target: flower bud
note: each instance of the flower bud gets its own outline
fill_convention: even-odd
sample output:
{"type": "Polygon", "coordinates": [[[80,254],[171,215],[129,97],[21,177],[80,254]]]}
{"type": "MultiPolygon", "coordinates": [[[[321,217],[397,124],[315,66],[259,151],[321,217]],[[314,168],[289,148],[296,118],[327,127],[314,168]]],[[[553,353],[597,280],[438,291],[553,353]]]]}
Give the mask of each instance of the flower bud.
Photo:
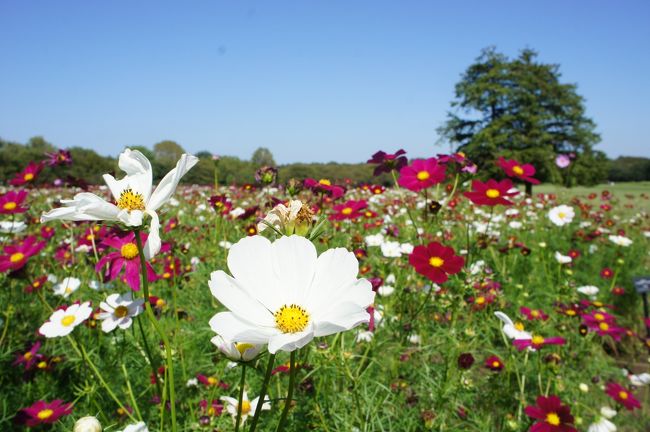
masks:
{"type": "Polygon", "coordinates": [[[102,427],[99,421],[95,417],[91,416],[83,417],[76,421],[75,426],[74,424],[73,432],[102,432],[102,427]]]}

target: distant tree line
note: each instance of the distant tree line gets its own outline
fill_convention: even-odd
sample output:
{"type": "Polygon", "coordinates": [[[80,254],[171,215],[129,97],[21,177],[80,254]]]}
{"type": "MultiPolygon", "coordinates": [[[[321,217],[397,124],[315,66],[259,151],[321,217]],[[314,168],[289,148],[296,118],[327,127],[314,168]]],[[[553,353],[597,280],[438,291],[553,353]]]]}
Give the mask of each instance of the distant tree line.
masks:
{"type": "MultiPolygon", "coordinates": [[[[265,165],[276,165],[272,154],[267,148],[260,148],[255,151],[250,160],[245,160],[232,156],[221,156],[215,161],[211,152],[201,151],[195,154],[199,158],[199,162],[184,178],[182,182],[192,184],[214,184],[216,171],[218,183],[224,185],[254,183],[256,170],[265,165]]],[[[352,184],[373,183],[388,185],[392,184],[392,178],[387,175],[373,177],[373,167],[365,163],[329,163],[295,163],[278,166],[278,181],[283,184],[292,178],[300,180],[310,177],[317,179],[325,178],[340,183],[349,180],[352,184]]],[[[90,184],[103,184],[102,174],[109,173],[120,176],[117,158],[98,155],[94,150],[78,147],[68,148],[74,161],[71,165],[52,167],[42,171],[37,182],[43,184],[51,184],[57,179],[73,184],[77,181],[90,184]]],[[[0,140],[0,179],[5,184],[32,161],[46,160],[45,154],[55,152],[58,148],[41,137],[34,137],[24,144],[0,140]]],[[[642,157],[622,157],[607,161],[608,169],[607,179],[611,181],[639,181],[650,180],[650,159],[642,157]]],[[[151,161],[155,181],[159,180],[173,167],[180,156],[185,151],[178,143],[171,141],[163,141],[150,148],[139,146],[131,147],[142,152],[151,161]]]]}

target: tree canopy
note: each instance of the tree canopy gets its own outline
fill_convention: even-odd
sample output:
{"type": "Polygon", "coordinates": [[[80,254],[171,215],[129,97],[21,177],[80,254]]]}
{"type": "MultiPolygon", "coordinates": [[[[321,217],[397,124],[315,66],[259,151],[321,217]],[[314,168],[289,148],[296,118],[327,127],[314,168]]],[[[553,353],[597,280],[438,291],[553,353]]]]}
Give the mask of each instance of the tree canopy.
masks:
{"type": "Polygon", "coordinates": [[[590,184],[604,180],[607,176],[606,156],[592,148],[601,139],[595,131],[595,123],[585,115],[584,98],[579,95],[575,84],[562,83],[558,65],[538,62],[535,50],[523,49],[517,58],[511,59],[492,48],[486,48],[467,69],[455,87],[455,95],[446,123],[438,130],[441,135],[481,167],[487,175],[493,175],[497,170],[495,163],[498,156],[509,157],[534,164],[538,171],[537,177],[543,181],[590,184]],[[553,163],[557,154],[572,154],[574,159],[570,169],[562,171],[553,163]]]}

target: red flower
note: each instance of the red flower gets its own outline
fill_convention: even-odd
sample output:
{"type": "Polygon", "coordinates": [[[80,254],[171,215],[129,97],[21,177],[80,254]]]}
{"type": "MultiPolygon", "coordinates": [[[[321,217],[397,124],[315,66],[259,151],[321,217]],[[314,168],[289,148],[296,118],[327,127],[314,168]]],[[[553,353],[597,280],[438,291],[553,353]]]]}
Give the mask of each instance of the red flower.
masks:
{"type": "Polygon", "coordinates": [[[335,205],[333,209],[336,213],[330,215],[329,218],[331,220],[335,220],[356,219],[362,216],[364,214],[360,211],[367,207],[367,204],[365,200],[361,200],[357,201],[353,200],[349,200],[344,204],[335,205]]]}
{"type": "Polygon", "coordinates": [[[521,164],[515,160],[507,160],[500,156],[498,162],[499,167],[503,169],[505,173],[508,177],[517,178],[528,182],[532,184],[538,184],[541,182],[531,176],[534,176],[536,171],[532,164],[521,164]]]}
{"type": "Polygon", "coordinates": [[[545,338],[539,335],[535,335],[530,339],[517,339],[513,341],[513,345],[520,351],[524,350],[526,348],[531,347],[536,350],[538,350],[543,347],[547,345],[563,345],[567,342],[564,338],[560,337],[553,337],[545,338]]]}
{"type": "Polygon", "coordinates": [[[22,206],[23,203],[28,193],[26,190],[21,190],[17,192],[15,191],[10,191],[0,196],[0,214],[16,214],[23,213],[29,209],[22,206]]]}
{"type": "Polygon", "coordinates": [[[402,155],[407,154],[402,148],[394,154],[388,154],[383,151],[379,151],[372,155],[371,159],[366,162],[370,164],[375,164],[379,165],[375,169],[373,174],[376,176],[384,173],[389,173],[393,170],[398,171],[407,164],[407,158],[402,155]]]}
{"type": "Polygon", "coordinates": [[[345,189],[342,187],[337,185],[333,185],[330,180],[326,179],[321,179],[317,181],[311,178],[304,179],[304,186],[311,189],[316,192],[317,191],[323,192],[329,194],[332,199],[337,199],[344,195],[345,189]]]}
{"type": "Polygon", "coordinates": [[[528,320],[541,320],[545,321],[549,318],[547,314],[546,314],[540,309],[531,309],[526,307],[522,307],[521,306],[520,311],[523,315],[525,315],[528,320]]]}
{"type": "Polygon", "coordinates": [[[624,406],[627,410],[631,411],[637,408],[641,408],[641,404],[629,390],[619,384],[614,382],[611,382],[606,385],[606,393],[616,401],[624,406]]]}
{"type": "Polygon", "coordinates": [[[534,419],[539,420],[528,430],[531,432],[578,432],[573,426],[574,419],[570,412],[570,407],[562,404],[559,397],[552,395],[548,397],[538,396],[535,406],[526,406],[525,411],[526,415],[534,419]]]}
{"type": "Polygon", "coordinates": [[[209,201],[211,206],[214,208],[217,213],[223,216],[227,215],[233,207],[232,202],[224,195],[216,195],[211,197],[210,197],[209,201]]]}
{"type": "Polygon", "coordinates": [[[499,372],[504,368],[504,364],[498,356],[491,356],[486,359],[485,363],[485,367],[491,370],[492,371],[499,372]]]}
{"type": "Polygon", "coordinates": [[[60,417],[68,415],[72,412],[72,404],[70,403],[65,404],[62,400],[57,399],[51,402],[47,402],[42,400],[36,402],[28,408],[24,408],[20,410],[20,421],[30,428],[42,424],[51,424],[57,421],[60,417]]]}
{"type": "Polygon", "coordinates": [[[489,206],[502,205],[512,205],[513,203],[505,198],[517,195],[519,191],[509,192],[513,185],[511,180],[507,179],[502,180],[499,182],[493,179],[489,179],[486,183],[476,180],[472,181],[472,192],[464,192],[464,195],[476,205],[485,205],[489,206]]]}
{"type": "Polygon", "coordinates": [[[14,186],[18,186],[26,184],[34,181],[40,172],[44,167],[43,162],[30,162],[26,168],[15,176],[9,183],[14,186]]]}
{"type": "MultiPolygon", "coordinates": [[[[123,280],[135,291],[140,290],[140,270],[141,266],[138,249],[135,240],[135,234],[132,232],[122,238],[116,237],[107,238],[103,240],[102,244],[118,250],[106,255],[99,260],[95,268],[99,274],[106,268],[105,276],[110,280],[116,279],[124,267],[125,268],[123,280]]],[[[146,262],[148,281],[153,282],[157,277],[150,263],[146,262]]],[[[146,244],[147,235],[141,232],[141,239],[143,244],[146,244]]]]}
{"type": "Polygon", "coordinates": [[[606,279],[610,279],[612,278],[614,274],[613,270],[607,267],[605,268],[603,268],[600,273],[601,278],[606,279]]]}
{"type": "Polygon", "coordinates": [[[450,247],[446,247],[437,242],[433,242],[425,246],[416,246],[409,257],[409,262],[415,269],[419,273],[425,276],[435,283],[442,283],[448,280],[448,275],[459,273],[464,264],[464,259],[456,255],[454,249],[450,247]]]}
{"type": "Polygon", "coordinates": [[[29,236],[15,245],[6,245],[3,249],[6,255],[0,255],[0,272],[13,271],[20,269],[25,265],[30,257],[40,252],[45,246],[46,242],[44,241],[37,242],[37,238],[34,236],[29,236]]]}
{"type": "Polygon", "coordinates": [[[24,288],[26,293],[30,293],[35,292],[41,289],[47,281],[47,276],[43,275],[34,280],[28,285],[24,288]]]}
{"type": "Polygon", "coordinates": [[[419,191],[441,182],[445,180],[446,167],[438,162],[434,157],[426,160],[415,160],[408,166],[401,168],[398,183],[400,186],[415,192],[419,191]]]}

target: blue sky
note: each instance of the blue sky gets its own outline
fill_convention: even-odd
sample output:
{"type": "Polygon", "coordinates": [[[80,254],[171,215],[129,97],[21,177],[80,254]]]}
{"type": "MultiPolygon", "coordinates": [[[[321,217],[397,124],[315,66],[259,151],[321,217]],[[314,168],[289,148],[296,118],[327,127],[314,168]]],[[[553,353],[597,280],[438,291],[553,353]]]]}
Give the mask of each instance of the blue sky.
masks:
{"type": "Polygon", "coordinates": [[[280,164],[298,161],[364,161],[379,148],[388,151],[404,148],[412,155],[426,156],[447,150],[434,130],[443,123],[459,76],[486,46],[493,45],[510,57],[526,46],[538,50],[542,61],[560,63],[564,81],[578,84],[578,92],[586,98],[587,114],[595,120],[603,139],[598,147],[612,157],[623,154],[650,156],[650,54],[650,2],[550,1],[447,2],[421,1],[201,1],[179,2],[145,1],[49,1],[1,0],[0,5],[0,138],[22,142],[38,134],[61,147],[78,146],[91,147],[103,154],[116,154],[126,145],[151,145],[163,139],[174,139],[190,152],[205,151],[248,158],[258,146],[269,147],[280,164]]]}

